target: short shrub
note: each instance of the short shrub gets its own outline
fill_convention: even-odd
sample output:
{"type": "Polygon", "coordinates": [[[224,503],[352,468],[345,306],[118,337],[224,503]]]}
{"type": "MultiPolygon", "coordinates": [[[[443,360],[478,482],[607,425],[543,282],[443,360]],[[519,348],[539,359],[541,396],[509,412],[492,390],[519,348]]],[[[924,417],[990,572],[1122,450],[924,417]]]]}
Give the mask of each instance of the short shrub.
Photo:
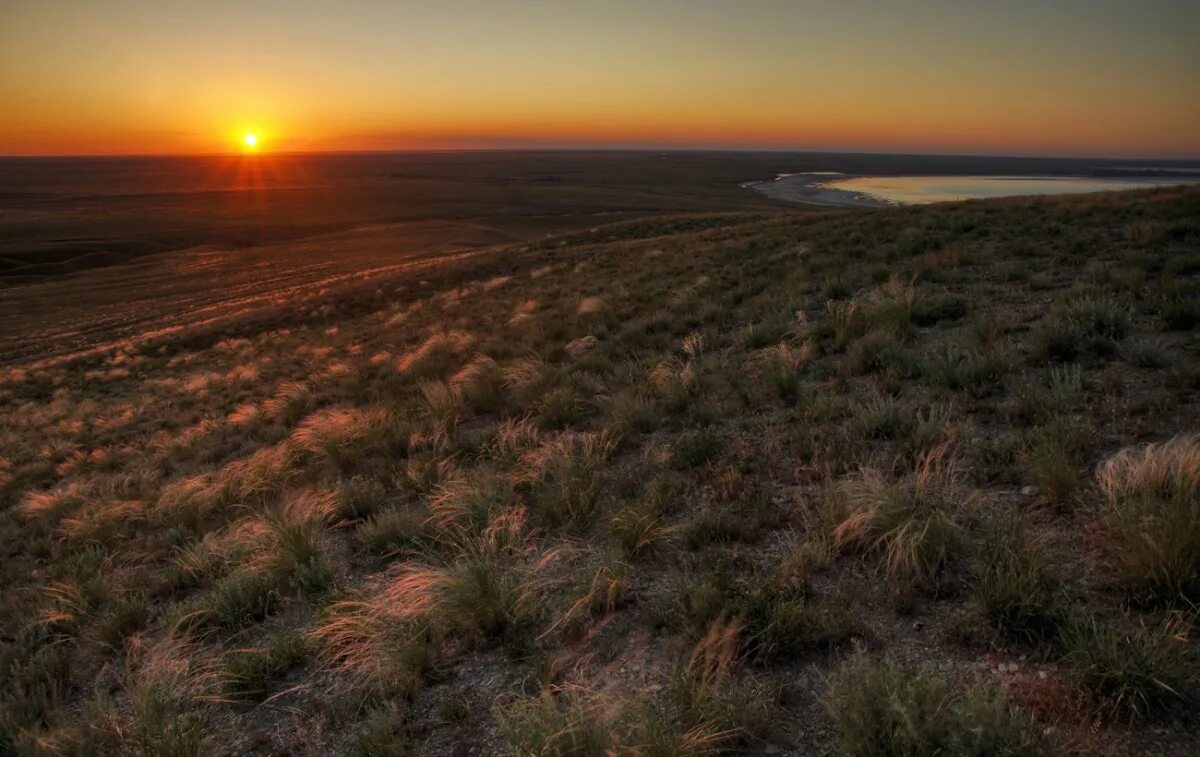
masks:
{"type": "Polygon", "coordinates": [[[1064,626],[1061,636],[1061,648],[1064,662],[1073,678],[1094,697],[1098,704],[1110,713],[1129,716],[1154,716],[1185,697],[1197,680],[1195,652],[1189,648],[1187,638],[1191,623],[1181,616],[1172,616],[1156,627],[1147,627],[1081,615],[1072,618],[1064,626]]]}
{"type": "Polygon", "coordinates": [[[1161,369],[1167,367],[1171,362],[1171,352],[1166,343],[1158,338],[1148,337],[1143,339],[1131,340],[1122,347],[1120,351],[1121,358],[1131,365],[1141,368],[1152,369],[1161,369]]]}
{"type": "Polygon", "coordinates": [[[1063,619],[1063,611],[1056,588],[1056,583],[1049,571],[1043,552],[1031,545],[1025,532],[1020,526],[1009,524],[996,524],[984,535],[975,558],[973,596],[983,615],[993,627],[1006,637],[1028,643],[1042,643],[1054,640],[1063,619]]]}
{"type": "Polygon", "coordinates": [[[365,476],[354,476],[340,480],[337,513],[348,520],[360,520],[369,516],[382,506],[387,497],[387,491],[384,485],[378,478],[365,476]]]}
{"type": "Polygon", "coordinates": [[[911,411],[894,396],[883,394],[875,394],[856,406],[853,422],[866,437],[884,439],[899,439],[911,430],[913,423],[911,411]]]}
{"type": "Polygon", "coordinates": [[[216,583],[209,592],[196,601],[178,606],[179,620],[183,627],[216,628],[230,630],[237,630],[258,622],[267,617],[277,600],[277,579],[260,571],[245,570],[230,574],[216,583]]]}
{"type": "Polygon", "coordinates": [[[1007,345],[996,345],[976,350],[965,350],[951,343],[927,356],[922,364],[921,373],[924,380],[932,386],[958,391],[965,390],[974,396],[981,397],[993,393],[999,383],[1015,366],[1014,350],[1007,345]]]}
{"type": "Polygon", "coordinates": [[[309,640],[306,636],[293,632],[283,632],[266,640],[260,647],[235,649],[225,655],[223,663],[227,688],[232,695],[260,700],[266,696],[270,683],[303,663],[310,657],[312,652],[309,640]]]}
{"type": "Polygon", "coordinates": [[[1084,483],[1080,465],[1080,445],[1086,440],[1086,431],[1075,418],[1067,416],[1058,416],[1028,433],[1023,457],[1031,483],[1040,488],[1047,500],[1060,507],[1071,504],[1084,483]]]}
{"type": "Polygon", "coordinates": [[[1114,354],[1120,341],[1126,336],[1131,327],[1131,315],[1126,307],[1112,299],[1089,296],[1081,296],[1068,301],[1048,314],[1034,331],[1033,336],[1035,353],[1044,359],[1056,361],[1070,361],[1089,354],[1107,356],[1114,354]]]}
{"type": "Polygon", "coordinates": [[[660,422],[660,414],[654,399],[642,393],[626,389],[612,398],[609,410],[613,429],[622,436],[639,433],[648,433],[657,428],[660,422]]]}
{"type": "Polygon", "coordinates": [[[672,451],[672,463],[679,468],[694,468],[716,459],[725,451],[725,440],[723,435],[715,426],[706,426],[701,428],[686,432],[677,439],[672,451]]]}
{"type": "Polygon", "coordinates": [[[949,321],[961,319],[967,314],[968,307],[966,298],[952,293],[945,293],[934,296],[919,298],[915,301],[913,312],[913,320],[917,325],[926,326],[942,321],[949,321]]]}
{"type": "Polygon", "coordinates": [[[416,752],[406,727],[402,713],[394,707],[374,707],[368,713],[362,730],[357,736],[352,754],[356,757],[408,757],[416,752]]]}
{"type": "Polygon", "coordinates": [[[397,507],[376,512],[358,527],[355,532],[355,538],[368,552],[379,555],[390,555],[416,548],[422,544],[425,528],[425,516],[415,509],[406,507],[397,507]]]}
{"type": "Polygon", "coordinates": [[[846,755],[868,757],[909,756],[939,754],[972,755],[1008,755],[1037,753],[1042,750],[1039,736],[1028,720],[991,686],[979,681],[960,693],[925,671],[907,672],[891,661],[877,662],[860,650],[839,668],[832,677],[827,696],[827,706],[836,724],[841,750],[846,755]]]}
{"type": "Polygon", "coordinates": [[[872,373],[890,374],[900,377],[909,376],[912,366],[912,361],[900,340],[888,332],[876,330],[864,335],[849,345],[842,363],[843,370],[850,375],[860,375],[872,373]]]}
{"type": "Polygon", "coordinates": [[[584,408],[579,398],[573,390],[567,387],[559,387],[546,392],[536,404],[536,417],[538,425],[544,429],[561,429],[580,421],[584,415],[584,408]]]}
{"type": "Polygon", "coordinates": [[[497,716],[503,736],[514,753],[534,755],[596,755],[609,753],[616,739],[611,712],[598,700],[590,700],[579,693],[568,689],[558,692],[548,689],[538,696],[520,699],[500,707],[497,716]]]}
{"type": "Polygon", "coordinates": [[[600,492],[604,463],[615,449],[614,439],[606,433],[577,433],[567,432],[527,454],[523,460],[527,471],[522,475],[530,490],[530,512],[541,524],[551,527],[564,527],[576,531],[585,529],[590,524],[595,513],[600,492]]]}
{"type": "Polygon", "coordinates": [[[1190,331],[1200,324],[1200,300],[1194,296],[1194,292],[1178,292],[1172,291],[1161,296],[1157,305],[1157,309],[1165,329],[1171,331],[1190,331]]]}

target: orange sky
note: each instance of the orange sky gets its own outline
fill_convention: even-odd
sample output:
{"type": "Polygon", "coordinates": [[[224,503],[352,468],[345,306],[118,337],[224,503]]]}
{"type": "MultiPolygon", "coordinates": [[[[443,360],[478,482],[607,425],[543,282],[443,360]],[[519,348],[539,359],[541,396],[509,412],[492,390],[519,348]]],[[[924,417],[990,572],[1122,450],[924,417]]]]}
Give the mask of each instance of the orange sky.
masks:
{"type": "Polygon", "coordinates": [[[255,131],[266,150],[361,150],[550,146],[679,146],[1036,154],[1200,157],[1200,4],[1187,1],[1059,0],[1055,2],[785,2],[781,0],[546,1],[340,2],[264,0],[255,3],[128,0],[3,0],[0,11],[0,154],[207,153],[237,150],[243,132],[255,131]]]}

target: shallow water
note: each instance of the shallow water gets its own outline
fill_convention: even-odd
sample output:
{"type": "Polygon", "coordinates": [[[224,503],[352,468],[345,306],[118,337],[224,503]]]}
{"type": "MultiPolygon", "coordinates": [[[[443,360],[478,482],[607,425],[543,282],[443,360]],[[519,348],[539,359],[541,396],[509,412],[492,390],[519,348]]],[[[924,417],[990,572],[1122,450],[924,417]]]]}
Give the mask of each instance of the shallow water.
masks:
{"type": "Polygon", "coordinates": [[[895,177],[858,177],[822,182],[823,187],[866,195],[885,202],[901,204],[924,204],[938,202],[1025,195],[1065,194],[1123,190],[1190,183],[1194,181],[1171,178],[1004,177],[1000,176],[899,176],[895,177]]]}

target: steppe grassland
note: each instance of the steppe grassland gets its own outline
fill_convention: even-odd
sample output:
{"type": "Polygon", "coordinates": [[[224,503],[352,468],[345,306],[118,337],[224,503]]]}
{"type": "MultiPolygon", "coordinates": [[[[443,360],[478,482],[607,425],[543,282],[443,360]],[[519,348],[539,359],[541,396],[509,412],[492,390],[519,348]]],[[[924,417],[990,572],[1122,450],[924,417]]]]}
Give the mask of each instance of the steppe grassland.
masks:
{"type": "Polygon", "coordinates": [[[695,217],[639,221],[506,250],[281,308],[218,333],[184,330],[78,358],[8,368],[0,393],[3,621],[0,745],[17,753],[201,754],[289,749],[384,754],[448,750],[454,742],[489,744],[523,754],[589,753],[700,754],[772,744],[868,754],[1132,750],[1155,720],[1166,749],[1195,742],[1196,645],[1190,634],[1200,593],[1200,193],[1170,190],[1096,198],[1018,200],[854,214],[695,217]]]}

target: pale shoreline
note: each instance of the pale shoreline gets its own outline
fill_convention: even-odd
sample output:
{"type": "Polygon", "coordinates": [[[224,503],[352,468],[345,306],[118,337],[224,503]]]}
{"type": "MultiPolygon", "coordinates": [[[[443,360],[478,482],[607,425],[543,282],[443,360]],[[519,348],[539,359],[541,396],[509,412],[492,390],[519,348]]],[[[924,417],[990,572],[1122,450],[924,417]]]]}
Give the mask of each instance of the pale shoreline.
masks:
{"type": "MultiPolygon", "coordinates": [[[[756,191],[772,199],[825,207],[868,208],[900,207],[938,202],[952,202],[973,199],[992,199],[1009,196],[1050,196],[1060,192],[1015,192],[1011,194],[970,196],[912,201],[883,197],[876,193],[830,186],[835,183],[846,183],[865,177],[837,172],[803,172],[777,175],[773,180],[745,182],[742,186],[756,191]]],[[[1160,186],[1178,186],[1200,183],[1200,178],[1180,179],[1151,179],[1142,176],[1137,183],[1131,182],[1128,188],[1133,189],[1160,186]]],[[[1026,178],[1039,180],[1087,178],[1091,177],[1049,176],[1045,177],[998,176],[985,178],[1021,180],[1026,178]]],[[[1117,186],[1093,191],[1118,191],[1117,186]]],[[[898,178],[941,178],[931,177],[903,176],[898,178]]],[[[1077,192],[1065,191],[1060,194],[1072,194],[1077,192]]]]}
{"type": "Polygon", "coordinates": [[[824,172],[784,174],[774,179],[760,182],[748,182],[742,186],[761,193],[770,198],[784,201],[831,207],[846,207],[871,208],[894,207],[894,205],[866,194],[831,188],[825,185],[827,181],[851,177],[847,174],[824,172]]]}

